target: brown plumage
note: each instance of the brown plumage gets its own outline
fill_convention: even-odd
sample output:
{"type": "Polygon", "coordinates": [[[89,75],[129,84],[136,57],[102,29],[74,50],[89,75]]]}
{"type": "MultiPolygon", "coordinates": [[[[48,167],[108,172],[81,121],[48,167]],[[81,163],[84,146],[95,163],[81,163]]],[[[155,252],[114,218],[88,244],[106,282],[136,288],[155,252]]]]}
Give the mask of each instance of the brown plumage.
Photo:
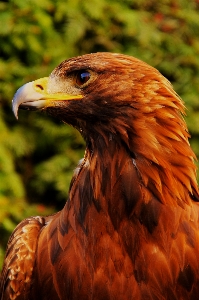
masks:
{"type": "Polygon", "coordinates": [[[44,218],[40,217],[30,218],[20,223],[10,238],[1,278],[1,300],[13,299],[78,300],[166,300],[199,299],[199,195],[196,177],[195,156],[189,145],[187,128],[182,116],[184,109],[183,103],[173,90],[170,83],[155,69],[140,60],[120,54],[96,53],[70,59],[61,63],[48,78],[41,79],[23,86],[16,94],[13,101],[13,109],[16,116],[19,107],[41,109],[78,129],[86,141],[86,150],[85,155],[75,172],[70,186],[69,197],[64,208],[55,215],[44,218]]]}

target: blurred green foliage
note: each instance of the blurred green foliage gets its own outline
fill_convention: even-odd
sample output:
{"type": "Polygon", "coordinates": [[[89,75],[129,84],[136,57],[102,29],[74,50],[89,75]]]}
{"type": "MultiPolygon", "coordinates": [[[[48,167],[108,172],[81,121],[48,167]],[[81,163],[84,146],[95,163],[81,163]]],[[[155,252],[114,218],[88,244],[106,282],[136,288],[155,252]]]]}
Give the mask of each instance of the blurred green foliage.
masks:
{"type": "Polygon", "coordinates": [[[173,83],[175,89],[186,103],[188,116],[187,121],[192,137],[191,144],[199,158],[199,0],[164,0],[160,1],[150,0],[41,0],[11,0],[9,1],[0,1],[0,265],[1,265],[8,236],[20,220],[31,215],[37,215],[48,214],[62,208],[67,198],[67,193],[73,170],[84,152],[84,143],[79,133],[72,128],[43,114],[20,111],[18,123],[11,112],[11,100],[15,92],[22,84],[48,75],[61,61],[70,57],[90,52],[103,51],[119,52],[135,56],[147,62],[155,67],[173,83]]]}

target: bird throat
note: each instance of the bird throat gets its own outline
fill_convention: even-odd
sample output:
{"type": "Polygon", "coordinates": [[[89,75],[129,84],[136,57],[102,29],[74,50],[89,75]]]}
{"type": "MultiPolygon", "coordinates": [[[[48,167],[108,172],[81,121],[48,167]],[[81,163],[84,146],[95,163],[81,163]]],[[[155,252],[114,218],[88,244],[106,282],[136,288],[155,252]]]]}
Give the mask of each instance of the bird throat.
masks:
{"type": "Polygon", "coordinates": [[[91,150],[87,148],[84,160],[72,185],[70,192],[70,201],[74,202],[75,212],[79,223],[85,225],[85,221],[87,218],[87,213],[102,214],[109,216],[110,220],[114,227],[118,227],[123,218],[129,217],[132,213],[138,202],[142,198],[141,186],[139,183],[139,176],[136,167],[135,161],[123,145],[113,138],[106,140],[102,138],[98,138],[97,142],[97,147],[91,150]]]}

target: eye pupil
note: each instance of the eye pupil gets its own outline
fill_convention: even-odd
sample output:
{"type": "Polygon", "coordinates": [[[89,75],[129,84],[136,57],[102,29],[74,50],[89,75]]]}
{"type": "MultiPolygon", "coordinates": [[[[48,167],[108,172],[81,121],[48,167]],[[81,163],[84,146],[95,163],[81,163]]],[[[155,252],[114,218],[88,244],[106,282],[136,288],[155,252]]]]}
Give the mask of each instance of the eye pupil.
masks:
{"type": "Polygon", "coordinates": [[[84,84],[90,79],[91,75],[88,71],[81,71],[77,73],[76,79],[76,83],[80,86],[82,86],[84,84]]]}

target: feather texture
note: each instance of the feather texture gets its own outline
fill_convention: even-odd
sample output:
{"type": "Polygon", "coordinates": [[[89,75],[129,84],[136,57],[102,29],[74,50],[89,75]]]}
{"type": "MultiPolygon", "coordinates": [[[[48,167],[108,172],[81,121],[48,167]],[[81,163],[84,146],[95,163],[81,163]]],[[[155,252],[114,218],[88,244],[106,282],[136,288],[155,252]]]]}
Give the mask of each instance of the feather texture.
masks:
{"type": "MultiPolygon", "coordinates": [[[[188,142],[189,135],[183,116],[185,107],[178,95],[174,92],[170,83],[155,69],[135,58],[119,54],[103,53],[97,53],[73,58],[63,62],[53,71],[48,80],[47,88],[37,81],[37,92],[41,88],[42,97],[48,101],[41,109],[75,127],[82,133],[87,145],[85,155],[74,174],[69,191],[69,198],[61,212],[46,218],[37,217],[28,219],[19,224],[10,239],[1,278],[1,300],[16,299],[107,300],[121,299],[126,300],[186,300],[199,299],[199,195],[196,177],[195,156],[188,142]],[[88,81],[81,84],[77,77],[85,71],[89,73],[88,81]],[[49,101],[55,94],[59,94],[59,99],[49,101]],[[66,100],[64,95],[70,93],[71,100],[66,100]],[[74,95],[81,95],[82,99],[73,99],[74,95]]],[[[20,104],[22,108],[30,105],[27,99],[18,101],[18,93],[14,100],[15,109],[20,104]]]]}

